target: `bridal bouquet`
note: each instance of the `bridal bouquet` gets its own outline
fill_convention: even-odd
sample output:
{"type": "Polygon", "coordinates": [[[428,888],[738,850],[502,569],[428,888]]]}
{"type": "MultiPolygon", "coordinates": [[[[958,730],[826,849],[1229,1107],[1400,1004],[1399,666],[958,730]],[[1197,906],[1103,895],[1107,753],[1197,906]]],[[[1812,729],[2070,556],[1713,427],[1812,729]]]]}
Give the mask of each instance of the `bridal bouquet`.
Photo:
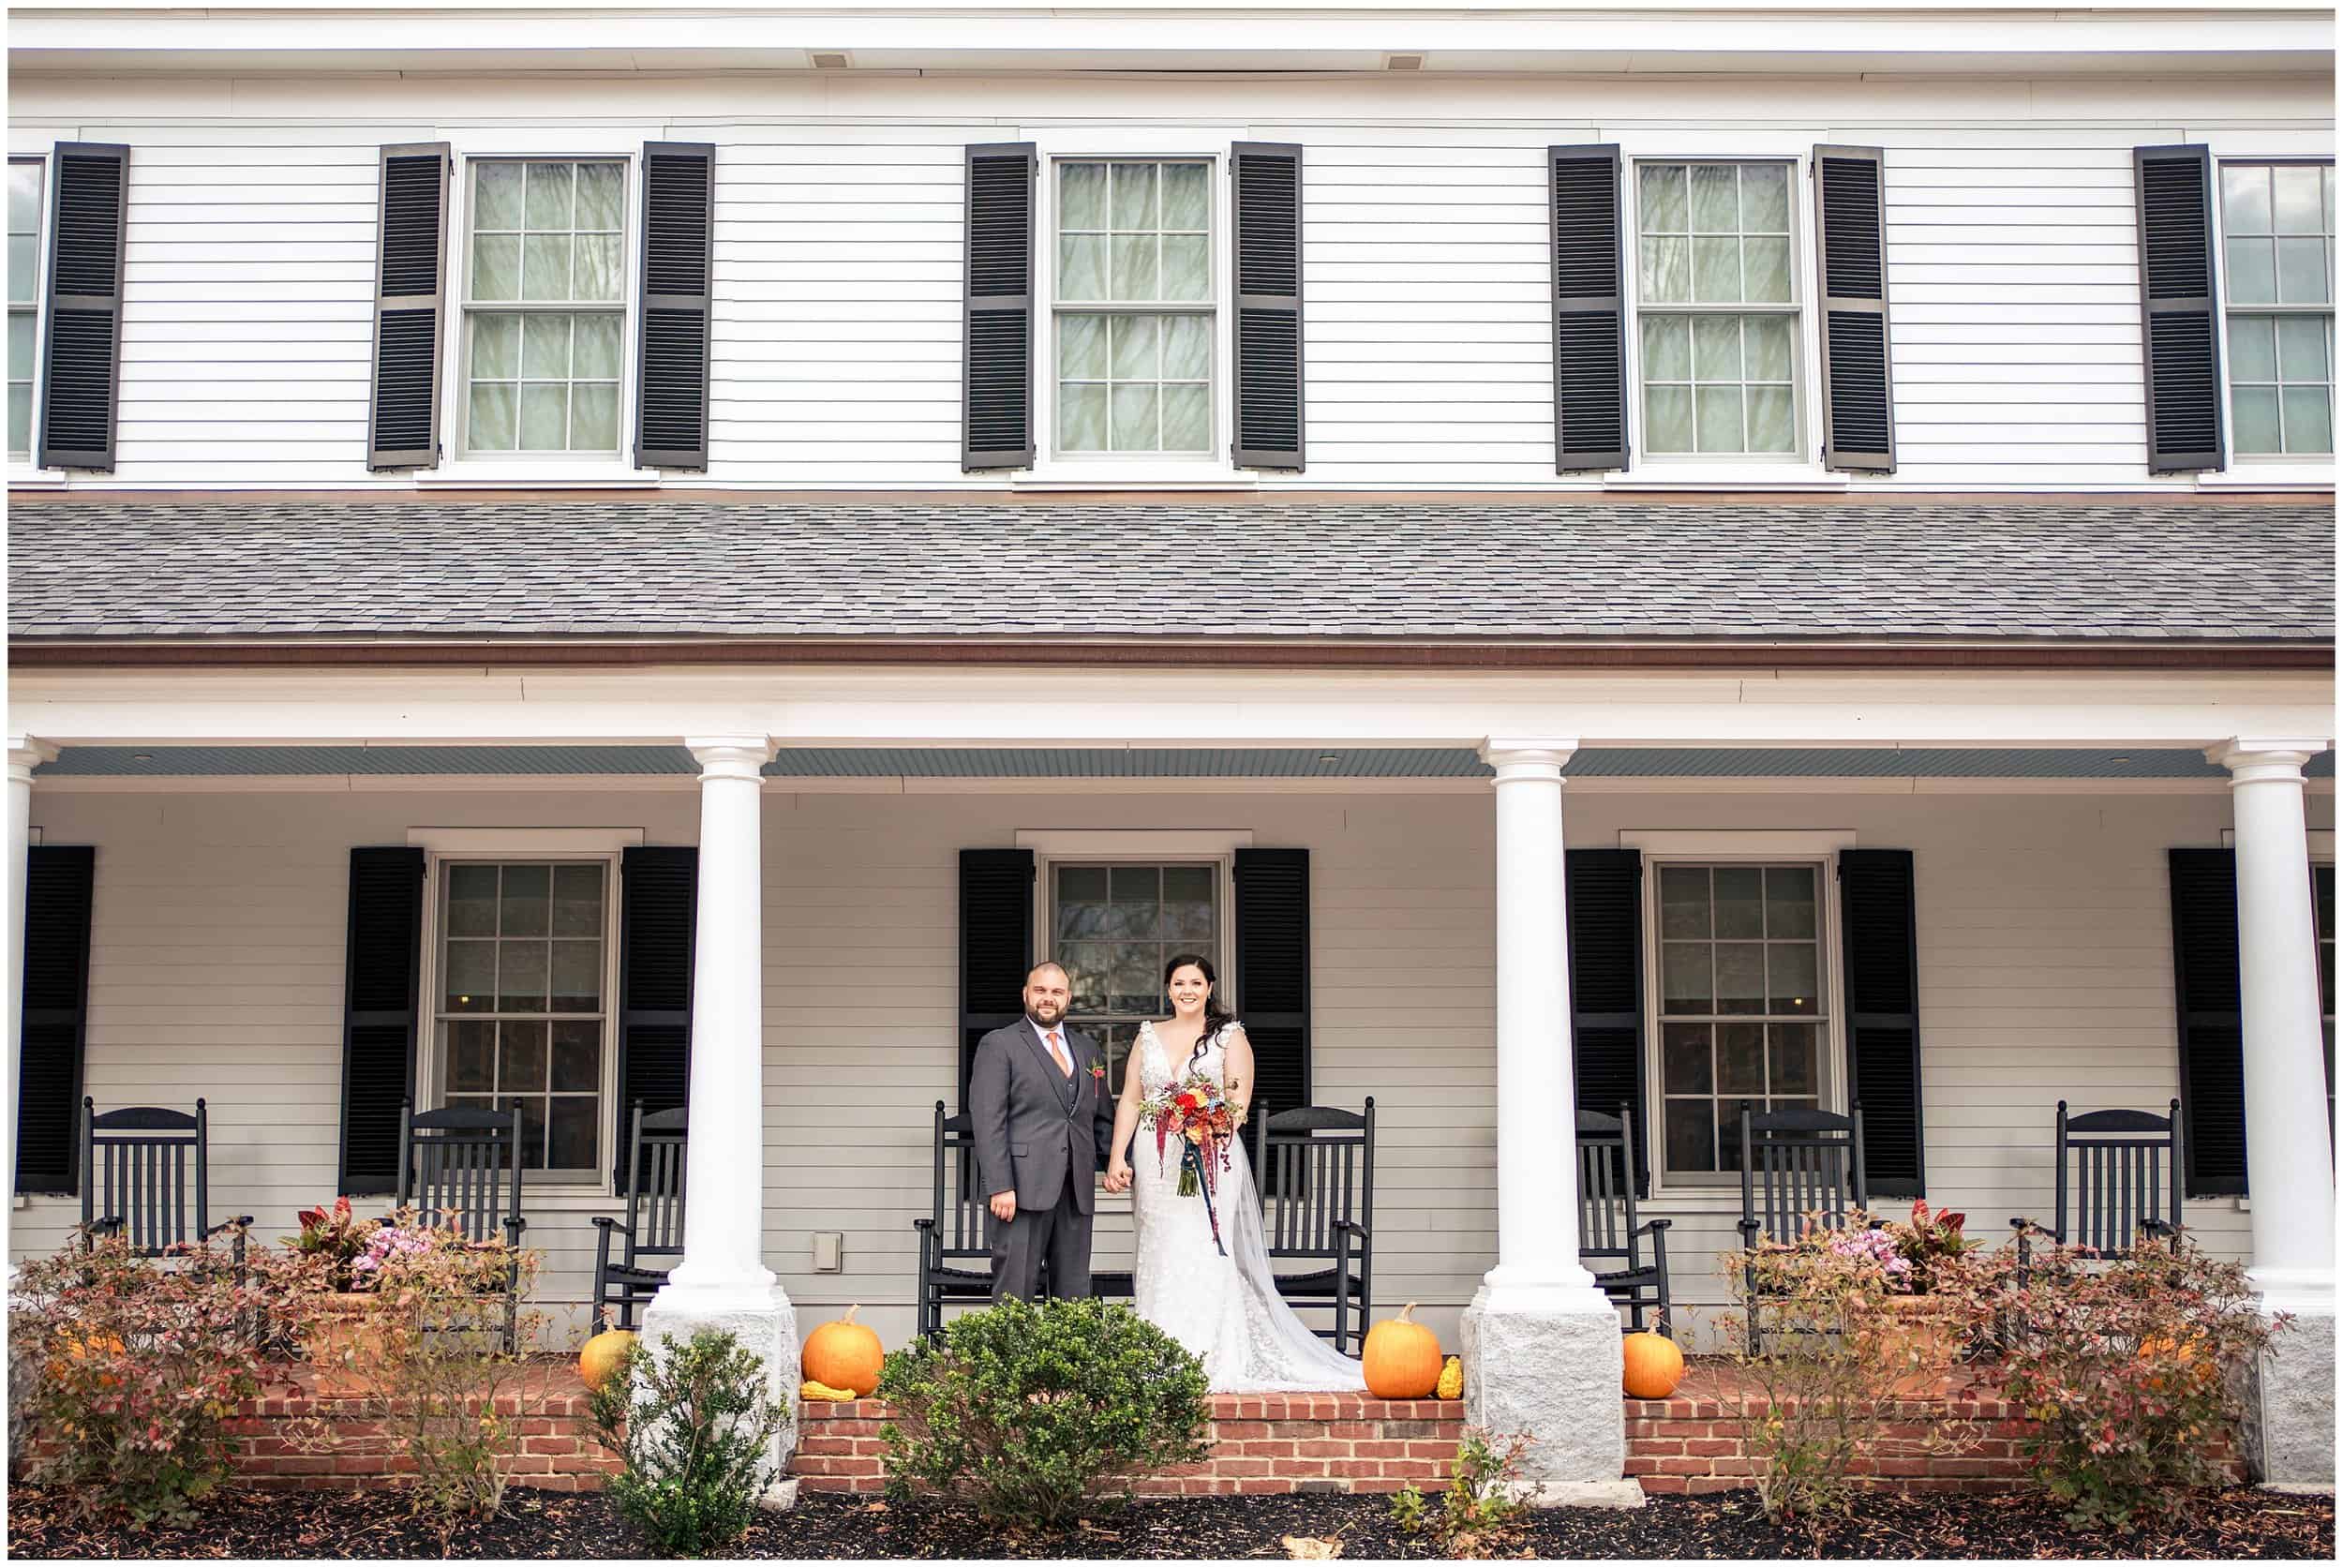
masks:
{"type": "Polygon", "coordinates": [[[1223,1253],[1214,1201],[1219,1176],[1230,1165],[1229,1144],[1235,1132],[1236,1115],[1218,1085],[1201,1074],[1195,1074],[1142,1103],[1142,1113],[1154,1126],[1160,1171],[1169,1141],[1180,1140],[1182,1167],[1175,1190],[1180,1197],[1202,1195],[1216,1245],[1223,1253]]]}

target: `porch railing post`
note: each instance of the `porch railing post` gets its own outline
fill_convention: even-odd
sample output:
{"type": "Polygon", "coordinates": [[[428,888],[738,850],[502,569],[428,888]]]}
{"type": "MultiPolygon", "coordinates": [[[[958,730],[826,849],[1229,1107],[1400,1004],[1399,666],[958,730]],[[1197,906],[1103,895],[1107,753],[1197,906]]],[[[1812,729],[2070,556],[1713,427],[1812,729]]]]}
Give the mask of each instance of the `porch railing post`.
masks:
{"type": "Polygon", "coordinates": [[[2294,1313],[2299,1322],[2261,1367],[2260,1456],[2265,1480],[2334,1485],[2336,1478],[2335,1415],[2336,1185],[2327,1118],[2319,974],[2305,811],[2304,764],[2327,746],[2322,739],[2240,739],[2209,749],[2207,755],[2230,771],[2234,829],[2246,1134],[2253,1258],[2249,1275],[2267,1311],[2294,1313]]]}

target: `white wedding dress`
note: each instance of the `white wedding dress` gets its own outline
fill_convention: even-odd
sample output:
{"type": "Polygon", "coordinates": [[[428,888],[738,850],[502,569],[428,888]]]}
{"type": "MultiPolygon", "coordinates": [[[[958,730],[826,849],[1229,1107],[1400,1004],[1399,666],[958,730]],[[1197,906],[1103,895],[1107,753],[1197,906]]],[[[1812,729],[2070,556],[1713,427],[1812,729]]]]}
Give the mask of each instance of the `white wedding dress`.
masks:
{"type": "MultiPolygon", "coordinates": [[[[1142,1119],[1129,1153],[1136,1233],[1135,1306],[1140,1315],[1169,1334],[1201,1360],[1213,1393],[1325,1392],[1363,1390],[1362,1366],[1317,1337],[1278,1296],[1263,1237],[1261,1202],[1241,1136],[1233,1142],[1213,1202],[1226,1255],[1216,1246],[1203,1194],[1177,1196],[1182,1146],[1168,1140],[1159,1162],[1153,1126],[1142,1119]]],[[[1144,1096],[1153,1098],[1196,1070],[1225,1087],[1224,1024],[1196,1055],[1173,1067],[1151,1024],[1142,1024],[1134,1053],[1144,1096]]]]}

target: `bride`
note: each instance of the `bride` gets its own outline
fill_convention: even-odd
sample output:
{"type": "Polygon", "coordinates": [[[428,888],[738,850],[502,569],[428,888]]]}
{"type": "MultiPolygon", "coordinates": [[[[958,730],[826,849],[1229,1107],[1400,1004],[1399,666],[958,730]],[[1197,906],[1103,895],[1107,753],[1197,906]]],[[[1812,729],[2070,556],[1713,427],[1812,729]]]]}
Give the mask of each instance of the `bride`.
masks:
{"type": "Polygon", "coordinates": [[[1179,1197],[1180,1147],[1169,1142],[1159,1161],[1151,1127],[1131,1146],[1141,1127],[1142,1103],[1199,1072],[1221,1087],[1241,1126],[1253,1086],[1253,1056],[1245,1031],[1215,998],[1216,971],[1201,955],[1180,955],[1168,963],[1165,982],[1175,1015],[1166,1023],[1142,1024],[1114,1121],[1105,1186],[1111,1193],[1132,1189],[1136,1237],[1135,1305],[1137,1311],[1201,1358],[1214,1393],[1349,1391],[1365,1387],[1361,1366],[1325,1344],[1279,1297],[1262,1235],[1261,1206],[1241,1135],[1230,1141],[1228,1167],[1219,1173],[1210,1214],[1203,1196],[1179,1197]],[[1220,1243],[1214,1240],[1211,1213],[1218,1216],[1220,1243]]]}

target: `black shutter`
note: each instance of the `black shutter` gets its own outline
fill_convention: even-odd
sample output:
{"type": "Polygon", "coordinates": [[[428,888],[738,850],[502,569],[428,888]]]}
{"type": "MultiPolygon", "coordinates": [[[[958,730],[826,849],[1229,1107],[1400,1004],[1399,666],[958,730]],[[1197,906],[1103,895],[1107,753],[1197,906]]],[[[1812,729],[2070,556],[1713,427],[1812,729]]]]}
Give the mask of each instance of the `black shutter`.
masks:
{"type": "Polygon", "coordinates": [[[2193,1197],[2239,1196],[2247,1194],[2241,988],[2234,853],[2228,848],[2171,848],[2169,857],[2186,1196],[2193,1197]]]}
{"type": "Polygon", "coordinates": [[[1234,462],[1237,467],[1299,471],[1305,467],[1303,332],[1302,148],[1299,144],[1238,142],[1231,148],[1233,236],[1236,300],[1233,333],[1234,462]]]}
{"type": "Polygon", "coordinates": [[[1632,1105],[1638,1196],[1649,1191],[1649,1146],[1656,1127],[1647,1112],[1644,1061],[1641,893],[1644,880],[1641,853],[1631,848],[1567,849],[1565,866],[1575,1103],[1578,1109],[1615,1115],[1622,1102],[1632,1105]]]}
{"type": "Polygon", "coordinates": [[[128,149],[127,145],[60,142],[55,148],[52,173],[37,463],[39,467],[112,471],[115,461],[128,149]]]}
{"type": "Polygon", "coordinates": [[[384,146],[380,152],[378,282],[367,464],[373,470],[436,467],[439,460],[440,363],[445,330],[445,235],[451,149],[448,142],[384,146]]]}
{"type": "Polygon", "coordinates": [[[1023,1017],[1022,989],[1035,962],[1033,903],[1036,860],[1032,851],[1022,849],[965,849],[960,855],[960,1039],[958,1075],[960,1104],[964,1110],[969,1074],[977,1046],[986,1034],[1023,1017]]]}
{"type": "Polygon", "coordinates": [[[1032,427],[1033,289],[1037,156],[1034,142],[972,144],[965,148],[966,184],[963,470],[1021,469],[1034,462],[1036,445],[1032,427]]]}
{"type": "Polygon", "coordinates": [[[1255,1055],[1255,1098],[1265,1100],[1271,1113],[1311,1104],[1311,1053],[1310,907],[1308,850],[1297,848],[1240,848],[1233,855],[1234,1003],[1255,1055]]]}
{"type": "Polygon", "coordinates": [[[1894,472],[1895,462],[1884,218],[1884,150],[1876,147],[1817,145],[1813,150],[1822,296],[1823,458],[1826,470],[1894,472]]]}
{"type": "Polygon", "coordinates": [[[708,467],[711,363],[713,144],[647,142],[643,153],[643,222],[634,467],[705,470],[708,467]]]}
{"type": "Polygon", "coordinates": [[[22,1051],[18,1104],[16,1191],[31,1193],[72,1193],[78,1188],[79,1109],[82,1086],[95,848],[37,845],[28,850],[22,941],[22,1051]]]}
{"type": "Polygon", "coordinates": [[[698,850],[694,846],[634,846],[623,850],[620,863],[619,1005],[618,1036],[619,1103],[609,1124],[617,1129],[613,1158],[619,1191],[627,1190],[624,1142],[637,1101],[647,1113],[688,1106],[698,850]]]}
{"type": "Polygon", "coordinates": [[[419,846],[353,847],[351,854],[339,1188],[343,1195],[391,1193],[397,1189],[402,1103],[412,1094],[414,1055],[418,1031],[422,912],[425,859],[419,846]]]}
{"type": "Polygon", "coordinates": [[[2145,347],[2149,470],[2154,473],[2220,470],[2223,395],[2217,348],[2212,159],[2206,144],[2136,147],[2134,151],[2145,347]]]}
{"type": "Polygon", "coordinates": [[[1552,255],[1557,470],[1564,473],[1624,469],[1628,463],[1621,154],[1617,144],[1550,146],[1547,151],[1552,255]]]}
{"type": "Polygon", "coordinates": [[[1898,849],[1846,849],[1838,858],[1851,1098],[1863,1113],[1867,1187],[1871,1195],[1918,1198],[1924,1194],[1924,1136],[1913,851],[1898,849]]]}

